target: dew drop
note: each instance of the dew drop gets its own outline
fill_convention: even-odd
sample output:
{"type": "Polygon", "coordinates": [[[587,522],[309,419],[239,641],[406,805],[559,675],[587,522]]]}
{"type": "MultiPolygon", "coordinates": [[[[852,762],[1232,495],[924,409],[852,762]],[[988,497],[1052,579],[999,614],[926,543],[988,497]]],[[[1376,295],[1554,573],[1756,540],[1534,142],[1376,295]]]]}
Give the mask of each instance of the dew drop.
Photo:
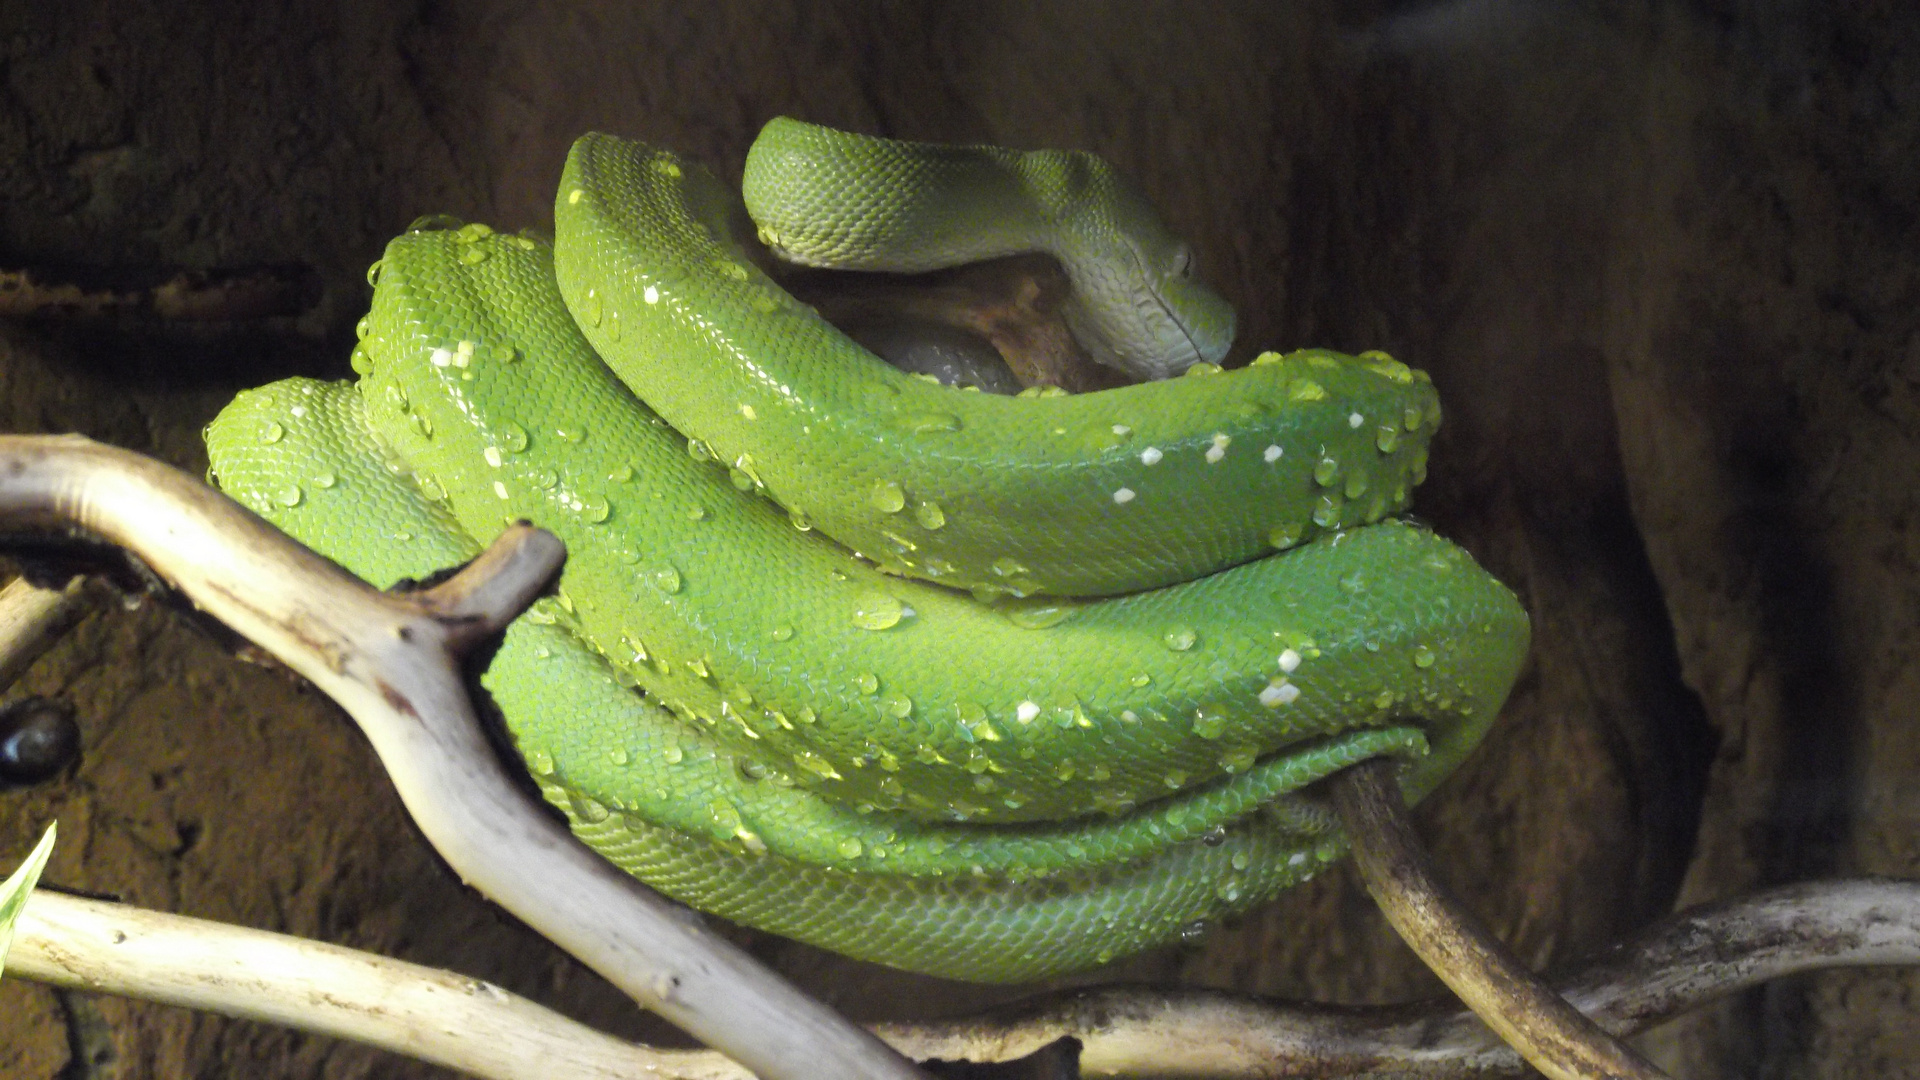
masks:
{"type": "Polygon", "coordinates": [[[858,858],[864,852],[864,845],[858,838],[849,837],[840,841],[836,849],[841,856],[848,859],[858,858]]]}
{"type": "Polygon", "coordinates": [[[946,517],[943,508],[936,502],[928,500],[919,503],[915,506],[914,513],[915,520],[924,528],[931,530],[941,529],[946,523],[946,517]]]}
{"type": "Polygon", "coordinates": [[[289,508],[295,507],[303,501],[304,493],[298,485],[287,485],[275,491],[273,495],[273,501],[279,506],[289,508]]]}
{"type": "Polygon", "coordinates": [[[550,776],[555,772],[555,764],[551,755],[545,751],[535,750],[525,754],[525,760],[530,770],[537,775],[550,776]]]}
{"type": "Polygon", "coordinates": [[[508,453],[519,453],[525,451],[529,444],[529,438],[527,432],[518,424],[511,421],[507,421],[500,424],[498,432],[501,444],[508,453]]]}
{"type": "Polygon", "coordinates": [[[662,750],[663,759],[669,764],[678,764],[682,762],[685,756],[682,748],[676,743],[671,743],[662,750]]]}
{"type": "Polygon", "coordinates": [[[278,422],[269,420],[261,428],[258,437],[258,441],[264,444],[272,444],[281,441],[285,434],[285,427],[278,422]]]}
{"type": "Polygon", "coordinates": [[[1043,630],[1058,625],[1073,615],[1076,609],[1073,605],[1052,599],[1029,601],[1014,601],[1003,606],[1002,610],[1007,620],[1017,627],[1030,630],[1043,630]]]}
{"type": "Polygon", "coordinates": [[[1296,523],[1288,523],[1276,526],[1269,531],[1268,538],[1268,543],[1276,549],[1283,550],[1292,547],[1298,543],[1300,539],[1301,527],[1296,523]]]}
{"type": "Polygon", "coordinates": [[[368,285],[377,287],[383,267],[384,260],[377,260],[368,267],[366,278],[368,285]]]}
{"type": "Polygon", "coordinates": [[[789,522],[796,530],[804,533],[812,529],[811,522],[804,513],[796,509],[791,509],[789,513],[789,522]]]}
{"type": "Polygon", "coordinates": [[[603,497],[596,495],[588,495],[582,499],[580,512],[584,520],[591,524],[603,524],[608,521],[611,514],[611,503],[603,497]]]}
{"type": "Polygon", "coordinates": [[[1413,651],[1413,662],[1417,668],[1424,669],[1432,667],[1436,661],[1436,655],[1431,648],[1425,645],[1418,645],[1413,651]]]}
{"type": "Polygon", "coordinates": [[[336,474],[330,470],[323,470],[312,477],[313,486],[323,489],[331,489],[339,482],[336,474]]]}
{"type": "Polygon", "coordinates": [[[784,642],[792,639],[794,635],[794,630],[792,626],[785,624],[775,625],[770,632],[771,639],[777,642],[784,642]]]}
{"type": "Polygon", "coordinates": [[[1164,646],[1170,650],[1178,652],[1184,652],[1190,650],[1197,641],[1197,635],[1193,629],[1186,627],[1176,627],[1165,632],[1162,639],[1164,646]]]}
{"type": "Polygon", "coordinates": [[[886,630],[900,623],[904,614],[904,605],[892,595],[876,590],[865,590],[856,595],[851,619],[856,627],[872,631],[886,630]]]}
{"type": "Polygon", "coordinates": [[[1323,487],[1329,487],[1333,486],[1339,475],[1338,463],[1330,457],[1322,457],[1315,464],[1312,475],[1316,483],[1323,487]]]}
{"type": "Polygon", "coordinates": [[[896,513],[905,507],[905,493],[898,483],[888,480],[881,480],[874,483],[869,495],[869,501],[872,506],[884,513],[896,513]]]}
{"type": "Polygon", "coordinates": [[[682,577],[677,569],[671,566],[667,566],[654,571],[651,577],[654,586],[664,593],[675,594],[679,592],[682,586],[682,577]]]}
{"type": "Polygon", "coordinates": [[[489,249],[478,245],[463,247],[458,256],[458,261],[466,265],[476,265],[486,260],[490,254],[489,249]]]}
{"type": "MultiPolygon", "coordinates": [[[[879,687],[879,680],[875,674],[868,672],[864,672],[855,676],[854,681],[856,686],[863,694],[870,695],[877,694],[879,687]]],[[[803,722],[805,722],[805,714],[803,710],[803,722]]]]}
{"type": "Polygon", "coordinates": [[[1129,684],[1135,688],[1144,688],[1152,684],[1152,677],[1148,674],[1142,673],[1132,676],[1129,680],[1129,684]]]}
{"type": "Polygon", "coordinates": [[[1196,714],[1192,729],[1195,734],[1206,739],[1217,739],[1224,734],[1227,724],[1227,718],[1223,713],[1200,710],[1196,714]]]}
{"type": "Polygon", "coordinates": [[[959,431],[962,426],[959,418],[951,414],[936,412],[910,413],[900,418],[900,424],[907,431],[918,434],[922,434],[959,431]]]}
{"type": "Polygon", "coordinates": [[[595,289],[589,289],[582,301],[582,315],[590,326],[598,327],[602,324],[604,313],[604,302],[595,289]]]}
{"type": "Polygon", "coordinates": [[[1398,429],[1390,425],[1382,425],[1377,431],[1375,440],[1377,449],[1382,453],[1392,453],[1397,446],[1399,435],[1398,429]]]}

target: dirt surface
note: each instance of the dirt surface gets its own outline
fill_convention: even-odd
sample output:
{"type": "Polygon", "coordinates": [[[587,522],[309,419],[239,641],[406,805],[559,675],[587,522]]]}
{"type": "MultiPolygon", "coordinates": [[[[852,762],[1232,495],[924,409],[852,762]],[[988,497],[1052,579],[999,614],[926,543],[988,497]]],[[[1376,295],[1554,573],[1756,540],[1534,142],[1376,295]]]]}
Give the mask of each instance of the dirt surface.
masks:
{"type": "MultiPolygon", "coordinates": [[[[780,113],[895,137],[1095,149],[1138,180],[1196,246],[1198,268],[1240,307],[1240,354],[1270,347],[1383,348],[1434,375],[1448,413],[1417,510],[1518,590],[1535,618],[1536,653],[1493,737],[1419,814],[1451,882],[1534,964],[1571,960],[1679,906],[1821,875],[1920,874],[1920,236],[1920,11],[1904,4],[1698,3],[1139,3],[1117,17],[1080,4],[554,4],[530,15],[512,3],[162,4],[135,0],[0,4],[0,266],[73,272],[305,265],[321,300],[301,316],[181,327],[139,318],[0,322],[0,429],[82,432],[202,471],[198,431],[235,389],[294,373],[343,377],[368,263],[416,215],[443,211],[507,228],[544,224],[566,145],[591,128],[668,144],[735,178],[758,125],[780,113]]],[[[151,606],[94,615],[8,693],[64,694],[79,708],[86,756],[62,781],[0,793],[0,866],[8,866],[55,816],[63,828],[48,880],[178,912],[318,937],[483,976],[625,1035],[671,1037],[594,977],[461,887],[412,830],[360,736],[332,705],[282,675],[241,664],[179,616],[151,606]]],[[[0,1077],[424,1077],[443,1073],[373,1051],[252,1024],[0,982],[0,1077]]],[[[1701,1012],[1643,1040],[1678,1077],[1888,1077],[1920,1074],[1920,975],[1873,971],[1792,979],[1701,1012]]],[[[1388,1001],[1438,990],[1343,869],[1190,946],[1134,959],[1085,980],[1150,979],[1338,1001],[1388,1001]]],[[[859,1017],[939,1015],[1023,993],[908,977],[742,930],[736,937],[814,992],[859,1017]]]]}

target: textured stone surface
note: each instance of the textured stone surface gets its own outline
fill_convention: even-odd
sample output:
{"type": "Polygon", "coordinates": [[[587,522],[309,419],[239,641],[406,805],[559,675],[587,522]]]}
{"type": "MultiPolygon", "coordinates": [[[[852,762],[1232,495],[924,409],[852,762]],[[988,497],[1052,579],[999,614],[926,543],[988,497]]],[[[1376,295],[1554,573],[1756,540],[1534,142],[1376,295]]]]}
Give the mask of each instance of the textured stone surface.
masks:
{"type": "MultiPolygon", "coordinates": [[[[293,372],[342,376],[367,264],[414,215],[440,210],[510,228],[543,224],[566,145],[593,127],[669,144],[735,177],[757,125],[780,112],[886,135],[1093,148],[1138,180],[1195,243],[1200,271],[1241,307],[1240,347],[1382,348],[1433,373],[1449,412],[1418,509],[1518,589],[1536,617],[1536,655],[1492,741],[1420,813],[1451,880],[1534,963],[1569,959],[1680,905],[1828,873],[1920,873],[1920,517],[1920,259],[1920,21],[1907,6],[1711,1],[1566,7],[1504,0],[1436,4],[1141,4],[1108,18],[1091,4],[564,4],[237,4],[78,3],[0,6],[0,264],[97,266],[311,264],[326,291],[303,318],[224,328],[26,323],[0,327],[0,428],[84,432],[199,470],[198,429],[233,389],[293,372]]],[[[332,707],[275,674],[237,664],[174,615],[96,614],[10,693],[67,693],[80,709],[87,758],[68,781],[0,795],[0,866],[11,862],[53,815],[63,827],[49,879],[171,910],[322,937],[482,975],[628,1034],[660,1035],[590,975],[460,889],[407,824],[360,738],[332,707]]],[[[1648,1039],[1680,1077],[1899,1076],[1920,1069],[1918,978],[1884,971],[1792,980],[1705,1011],[1648,1039]]],[[[435,1071],[354,1047],[135,1003],[65,996],[13,980],[0,985],[0,1076],[61,1076],[73,1032],[103,1019],[112,1059],[74,1076],[429,1076],[435,1071]]],[[[1345,871],[1311,884],[1194,948],[1143,957],[1108,973],[1350,1002],[1435,992],[1345,871]]],[[[743,932],[748,947],[858,1016],[930,1014],[1003,999],[1009,992],[912,979],[743,932]]]]}

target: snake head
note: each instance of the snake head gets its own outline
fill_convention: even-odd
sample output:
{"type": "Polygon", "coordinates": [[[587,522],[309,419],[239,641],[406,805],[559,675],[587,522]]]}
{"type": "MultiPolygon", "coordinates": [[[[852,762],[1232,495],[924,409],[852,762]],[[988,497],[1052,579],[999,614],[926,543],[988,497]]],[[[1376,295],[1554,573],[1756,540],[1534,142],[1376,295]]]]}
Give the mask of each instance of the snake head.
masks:
{"type": "Polygon", "coordinates": [[[1074,154],[1081,177],[1063,187],[1084,191],[1070,213],[1057,220],[1052,252],[1061,260],[1075,292],[1062,312],[1077,339],[1096,361],[1145,381],[1174,376],[1201,362],[1219,364],[1231,346],[1236,328],[1232,304],[1194,277],[1192,248],[1169,229],[1147,198],[1094,155],[1074,154]]]}

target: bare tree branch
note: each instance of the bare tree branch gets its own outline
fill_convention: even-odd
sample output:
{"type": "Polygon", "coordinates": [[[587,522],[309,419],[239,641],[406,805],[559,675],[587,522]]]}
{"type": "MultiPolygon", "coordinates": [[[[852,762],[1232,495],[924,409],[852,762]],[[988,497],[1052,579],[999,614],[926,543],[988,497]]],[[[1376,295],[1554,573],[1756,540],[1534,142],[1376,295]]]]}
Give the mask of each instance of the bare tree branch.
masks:
{"type": "Polygon", "coordinates": [[[1467,1005],[1536,1068],[1553,1080],[1666,1080],[1665,1074],[1575,1009],[1529,969],[1440,883],[1406,813],[1395,761],[1379,759],[1346,769],[1325,781],[1350,843],[1358,870],[1370,893],[1398,934],[1467,1005]]]}
{"type": "Polygon", "coordinates": [[[75,577],[60,589],[44,588],[19,577],[0,590],[0,692],[10,687],[33,662],[64,635],[93,606],[87,578],[75,577]]]}
{"type": "MultiPolygon", "coordinates": [[[[278,935],[40,891],[27,903],[8,962],[10,974],[81,989],[132,996],[279,1023],[324,1035],[352,1039],[487,1077],[658,1075],[663,1080],[750,1080],[751,1073],[718,1053],[648,1050],[630,1046],[467,977],[278,935]]],[[[1521,1076],[1527,1065],[1479,1020],[1450,1001],[1400,1006],[1345,1008],[1273,1002],[1220,992],[1108,987],[1040,997],[958,1021],[880,1026],[879,1035],[911,1058],[992,1062],[1025,1058],[1066,1037],[1082,1042],[1081,1067],[1088,1076],[1190,1078],[1365,1077],[1487,1078],[1521,1076]]],[[[1673,916],[1559,981],[1558,991],[1617,1036],[1645,1030],[1714,999],[1787,975],[1825,968],[1920,965],[1920,883],[1853,881],[1794,886],[1673,916]]]]}
{"type": "Polygon", "coordinates": [[[462,575],[427,593],[393,597],[377,592],[195,479],[147,458],[77,437],[0,436],[0,522],[11,528],[81,529],[131,550],[207,612],[279,658],[343,706],[364,730],[421,830],[466,881],[647,1006],[767,1078],[829,1075],[900,1079],[922,1075],[909,1063],[579,844],[501,773],[472,713],[452,649],[475,638],[475,626],[503,626],[556,571],[564,553],[550,533],[514,528],[462,575]],[[475,622],[475,604],[503,605],[475,622]]]}

